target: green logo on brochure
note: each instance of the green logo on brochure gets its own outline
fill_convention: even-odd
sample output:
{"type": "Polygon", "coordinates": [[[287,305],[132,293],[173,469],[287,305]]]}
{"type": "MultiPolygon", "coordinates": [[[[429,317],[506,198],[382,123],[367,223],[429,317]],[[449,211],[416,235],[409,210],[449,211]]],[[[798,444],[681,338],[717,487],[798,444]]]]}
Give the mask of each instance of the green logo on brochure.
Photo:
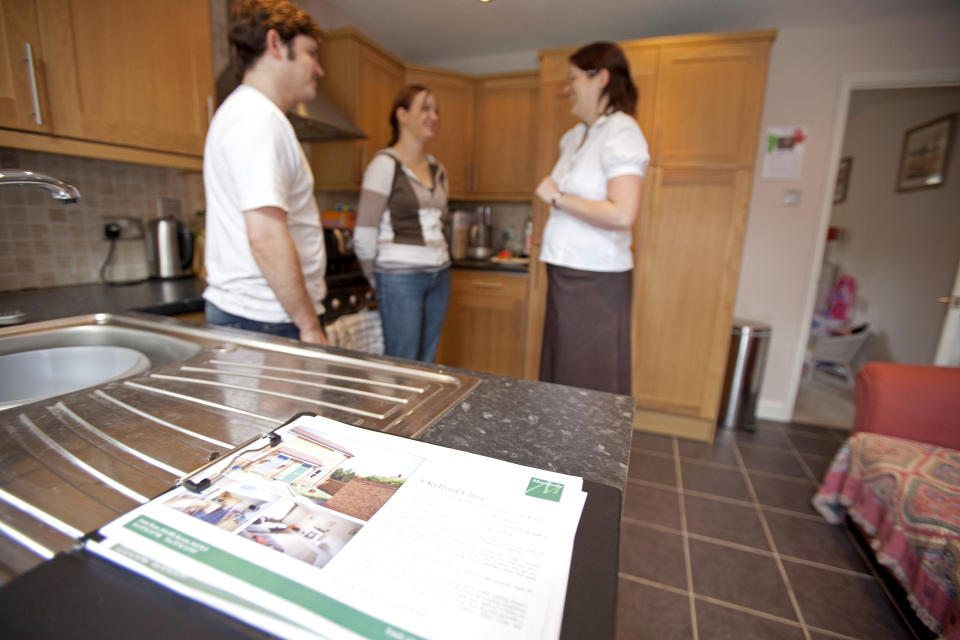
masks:
{"type": "Polygon", "coordinates": [[[556,502],[560,501],[564,485],[559,483],[543,480],[536,478],[531,478],[525,493],[529,496],[535,497],[556,502]]]}

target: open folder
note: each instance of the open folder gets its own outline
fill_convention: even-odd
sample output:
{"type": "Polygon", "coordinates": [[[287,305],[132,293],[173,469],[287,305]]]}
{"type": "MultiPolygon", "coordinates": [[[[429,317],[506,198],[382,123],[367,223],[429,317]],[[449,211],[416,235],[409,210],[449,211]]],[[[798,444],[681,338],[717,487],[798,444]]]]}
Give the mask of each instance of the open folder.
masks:
{"type": "Polygon", "coordinates": [[[174,488],[103,527],[85,541],[87,549],[186,596],[275,635],[292,638],[366,638],[410,640],[436,638],[559,638],[574,539],[586,496],[580,478],[537,469],[355,427],[312,414],[301,414],[281,427],[252,440],[181,480],[174,488]]]}

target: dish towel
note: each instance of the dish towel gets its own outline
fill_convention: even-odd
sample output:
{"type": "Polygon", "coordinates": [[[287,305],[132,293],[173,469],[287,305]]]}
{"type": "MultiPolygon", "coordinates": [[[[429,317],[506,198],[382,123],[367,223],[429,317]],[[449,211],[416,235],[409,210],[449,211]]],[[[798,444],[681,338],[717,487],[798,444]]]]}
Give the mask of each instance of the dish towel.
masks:
{"type": "Polygon", "coordinates": [[[363,352],[375,355],[384,355],[384,342],[380,317],[378,311],[362,310],[356,313],[348,314],[340,317],[325,327],[329,345],[363,352]]]}

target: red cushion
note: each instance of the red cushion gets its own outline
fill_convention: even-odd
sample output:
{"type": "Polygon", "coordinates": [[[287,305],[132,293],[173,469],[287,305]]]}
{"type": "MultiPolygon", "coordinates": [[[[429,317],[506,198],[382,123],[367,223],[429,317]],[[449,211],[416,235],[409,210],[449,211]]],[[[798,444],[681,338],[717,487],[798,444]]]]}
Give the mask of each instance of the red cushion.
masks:
{"type": "Polygon", "coordinates": [[[855,396],[856,416],[853,430],[884,434],[960,450],[960,368],[902,364],[887,362],[869,362],[862,367],[856,379],[855,396]]]}

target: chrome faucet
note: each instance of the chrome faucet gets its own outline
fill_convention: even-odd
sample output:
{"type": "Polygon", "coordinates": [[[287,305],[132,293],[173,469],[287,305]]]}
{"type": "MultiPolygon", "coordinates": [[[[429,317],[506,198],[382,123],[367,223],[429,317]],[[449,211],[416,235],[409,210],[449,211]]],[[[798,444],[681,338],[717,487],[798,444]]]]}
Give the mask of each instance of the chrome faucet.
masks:
{"type": "Polygon", "coordinates": [[[54,199],[61,201],[67,204],[77,202],[81,194],[77,188],[57,178],[44,174],[28,170],[14,169],[0,169],[0,185],[10,184],[33,185],[48,191],[54,199]]]}

